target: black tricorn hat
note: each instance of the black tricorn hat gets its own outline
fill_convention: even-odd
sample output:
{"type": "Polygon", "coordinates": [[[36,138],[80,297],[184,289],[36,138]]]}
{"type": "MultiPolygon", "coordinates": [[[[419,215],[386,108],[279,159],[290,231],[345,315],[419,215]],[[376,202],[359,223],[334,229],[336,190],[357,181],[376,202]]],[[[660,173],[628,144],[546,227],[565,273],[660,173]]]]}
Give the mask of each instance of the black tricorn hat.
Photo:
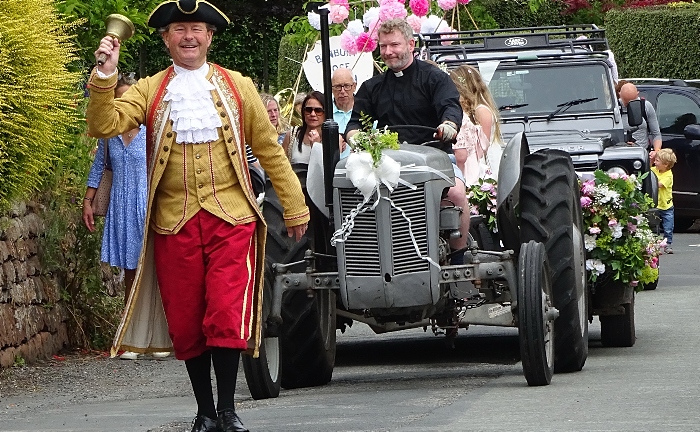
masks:
{"type": "Polygon", "coordinates": [[[217,8],[205,0],[166,0],[158,5],[153,11],[148,18],[147,25],[154,28],[161,28],[175,22],[202,22],[216,26],[218,30],[223,30],[230,22],[229,18],[217,8]]]}

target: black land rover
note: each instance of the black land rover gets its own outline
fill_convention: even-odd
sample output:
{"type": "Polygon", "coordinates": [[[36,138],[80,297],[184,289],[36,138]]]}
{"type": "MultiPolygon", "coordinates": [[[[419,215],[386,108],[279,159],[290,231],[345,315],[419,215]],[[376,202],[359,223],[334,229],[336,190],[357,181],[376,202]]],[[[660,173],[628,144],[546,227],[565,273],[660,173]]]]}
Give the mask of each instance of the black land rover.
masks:
{"type": "MultiPolygon", "coordinates": [[[[627,145],[620,106],[617,101],[607,52],[609,48],[604,30],[592,25],[466,31],[451,33],[448,46],[440,33],[421,35],[420,48],[423,58],[447,65],[448,69],[467,63],[478,68],[499,107],[504,142],[519,132],[525,132],[532,152],[544,148],[558,148],[570,153],[577,173],[589,173],[597,169],[626,174],[649,172],[650,164],[647,151],[640,147],[627,145]]],[[[656,186],[650,174],[644,182],[644,190],[653,196],[656,186]]]]}

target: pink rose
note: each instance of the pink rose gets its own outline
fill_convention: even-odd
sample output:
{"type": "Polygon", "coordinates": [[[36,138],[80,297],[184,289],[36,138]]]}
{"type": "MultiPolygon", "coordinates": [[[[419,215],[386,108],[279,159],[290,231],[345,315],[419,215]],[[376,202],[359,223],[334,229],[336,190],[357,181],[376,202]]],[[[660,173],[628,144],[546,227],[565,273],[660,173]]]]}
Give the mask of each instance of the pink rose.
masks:
{"type": "Polygon", "coordinates": [[[422,17],[426,16],[429,10],[429,0],[410,0],[409,5],[414,15],[419,16],[417,17],[422,17]]]}
{"type": "Polygon", "coordinates": [[[343,6],[348,9],[349,9],[349,4],[348,0],[332,0],[328,3],[330,3],[330,5],[336,5],[343,6]]]}
{"type": "Polygon", "coordinates": [[[348,52],[349,55],[354,55],[358,53],[357,44],[355,38],[350,31],[346,29],[342,32],[340,36],[341,48],[348,52]]]}
{"type": "Polygon", "coordinates": [[[407,17],[407,12],[403,4],[395,0],[390,1],[386,1],[384,4],[380,5],[379,13],[379,17],[381,21],[387,21],[392,19],[403,18],[407,17]]]}
{"type": "Polygon", "coordinates": [[[591,198],[586,196],[582,196],[580,199],[580,203],[582,208],[587,208],[592,204],[592,200],[591,198]]]}
{"type": "Polygon", "coordinates": [[[594,227],[589,228],[589,233],[595,235],[595,234],[599,234],[601,231],[601,229],[596,226],[592,226],[594,227]]]}
{"type": "Polygon", "coordinates": [[[634,280],[630,282],[630,285],[634,287],[638,286],[638,281],[636,280],[634,280]]]}
{"type": "Polygon", "coordinates": [[[458,4],[462,5],[466,5],[470,3],[471,0],[458,0],[458,4]]]}
{"type": "Polygon", "coordinates": [[[582,190],[583,194],[588,196],[594,193],[595,185],[594,180],[588,180],[583,183],[582,190]]]}
{"type": "Polygon", "coordinates": [[[356,41],[356,45],[358,52],[371,52],[375,50],[377,46],[376,40],[371,37],[370,34],[365,32],[361,34],[357,37],[356,41]]]}
{"type": "Polygon", "coordinates": [[[456,7],[457,4],[457,0],[437,0],[438,5],[441,9],[446,10],[450,10],[456,7]]]}
{"type": "Polygon", "coordinates": [[[343,22],[348,18],[349,14],[349,10],[345,6],[339,5],[331,5],[330,8],[329,18],[330,18],[332,23],[339,24],[343,22]]]}

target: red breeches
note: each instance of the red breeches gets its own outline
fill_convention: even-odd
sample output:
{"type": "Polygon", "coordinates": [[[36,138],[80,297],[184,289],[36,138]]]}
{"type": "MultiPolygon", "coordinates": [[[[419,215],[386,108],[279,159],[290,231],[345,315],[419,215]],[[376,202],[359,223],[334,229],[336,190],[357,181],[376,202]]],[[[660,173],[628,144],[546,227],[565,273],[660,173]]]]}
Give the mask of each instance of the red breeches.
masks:
{"type": "Polygon", "coordinates": [[[201,209],[196,215],[185,224],[176,235],[154,234],[154,253],[157,277],[169,331],[176,357],[181,360],[186,360],[200,355],[210,347],[222,347],[245,350],[253,329],[253,301],[255,289],[255,271],[256,255],[255,222],[234,226],[201,209]]]}

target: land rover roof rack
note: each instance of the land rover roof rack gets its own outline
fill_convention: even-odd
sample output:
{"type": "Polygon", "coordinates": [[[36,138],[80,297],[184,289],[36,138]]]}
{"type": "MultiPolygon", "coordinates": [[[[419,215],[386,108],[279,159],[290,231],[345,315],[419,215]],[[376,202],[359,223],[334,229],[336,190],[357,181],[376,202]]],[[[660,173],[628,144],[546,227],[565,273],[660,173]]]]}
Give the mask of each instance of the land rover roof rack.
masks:
{"type": "MultiPolygon", "coordinates": [[[[481,53],[503,52],[502,56],[489,56],[489,59],[500,60],[519,59],[518,51],[542,51],[541,55],[548,58],[552,58],[583,55],[587,52],[591,53],[602,54],[609,48],[604,29],[599,28],[593,24],[587,25],[565,26],[526,27],[518,28],[461,31],[448,33],[426,33],[418,35],[420,48],[426,53],[428,58],[441,62],[463,62],[469,58],[476,58],[481,53]],[[450,41],[447,46],[442,43],[450,41]]],[[[539,58],[541,53],[536,53],[539,58]]]]}
{"type": "Polygon", "coordinates": [[[684,80],[680,79],[658,78],[624,78],[625,81],[627,81],[638,84],[663,84],[667,85],[683,87],[687,87],[689,82],[697,82],[697,80],[684,80]]]}

